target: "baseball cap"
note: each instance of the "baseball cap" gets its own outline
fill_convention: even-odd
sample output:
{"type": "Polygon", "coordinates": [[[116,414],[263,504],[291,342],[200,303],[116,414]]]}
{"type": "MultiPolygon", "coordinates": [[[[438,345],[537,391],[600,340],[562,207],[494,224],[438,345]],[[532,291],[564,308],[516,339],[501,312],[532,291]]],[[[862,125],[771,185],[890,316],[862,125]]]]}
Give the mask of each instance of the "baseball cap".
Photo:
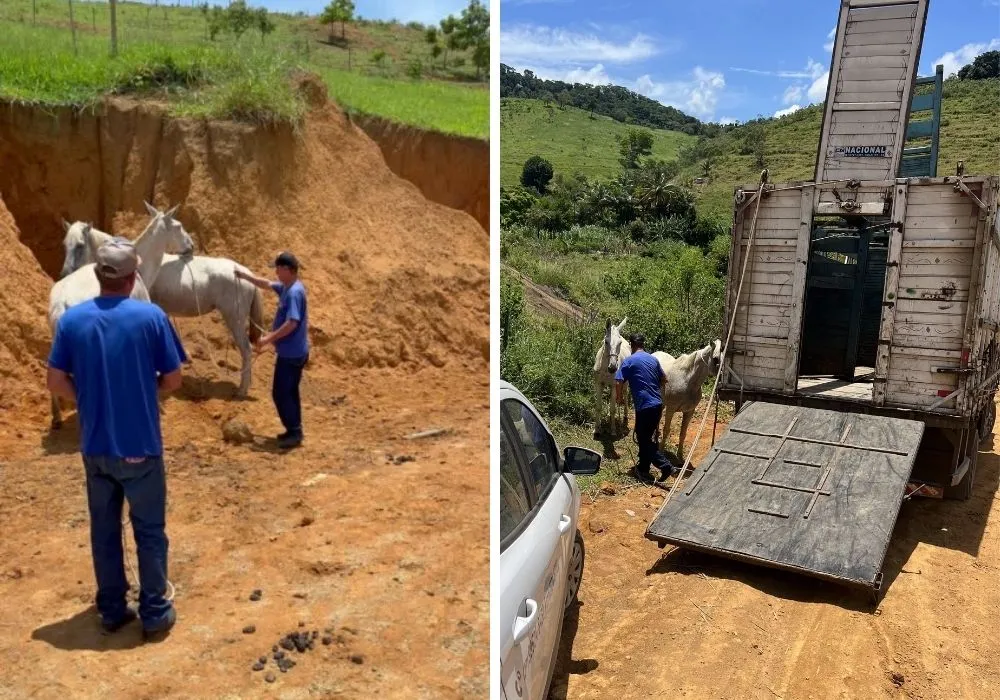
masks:
{"type": "Polygon", "coordinates": [[[272,266],[273,267],[282,266],[297,270],[299,267],[299,261],[291,252],[283,251],[276,258],[272,266]]]}
{"type": "Polygon", "coordinates": [[[98,273],[103,277],[113,279],[124,278],[136,271],[140,261],[138,255],[132,242],[122,237],[115,237],[100,246],[96,253],[96,265],[98,273]]]}

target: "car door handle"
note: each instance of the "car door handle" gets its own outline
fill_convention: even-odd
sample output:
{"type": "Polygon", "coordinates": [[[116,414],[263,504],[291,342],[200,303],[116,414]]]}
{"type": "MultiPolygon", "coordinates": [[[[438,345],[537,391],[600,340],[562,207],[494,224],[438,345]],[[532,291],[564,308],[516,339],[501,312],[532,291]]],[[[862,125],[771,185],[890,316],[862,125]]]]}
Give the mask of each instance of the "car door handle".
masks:
{"type": "Polygon", "coordinates": [[[529,598],[524,601],[527,608],[527,616],[516,616],[513,626],[513,633],[514,643],[517,644],[524,640],[534,626],[537,620],[538,605],[535,600],[529,598]]]}
{"type": "Polygon", "coordinates": [[[558,527],[560,534],[565,534],[569,531],[572,524],[572,520],[569,515],[562,515],[558,524],[558,527]]]}

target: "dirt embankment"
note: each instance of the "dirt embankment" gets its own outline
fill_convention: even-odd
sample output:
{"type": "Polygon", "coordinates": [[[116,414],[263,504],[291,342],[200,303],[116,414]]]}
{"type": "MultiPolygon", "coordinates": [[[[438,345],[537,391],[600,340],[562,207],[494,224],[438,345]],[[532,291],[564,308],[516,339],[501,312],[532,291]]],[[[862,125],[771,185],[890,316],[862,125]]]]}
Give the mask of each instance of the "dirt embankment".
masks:
{"type": "Polygon", "coordinates": [[[57,275],[63,260],[61,219],[91,221],[101,229],[134,237],[145,225],[144,199],[163,209],[181,203],[178,215],[203,254],[229,256],[261,272],[279,249],[292,249],[304,262],[303,274],[313,294],[313,338],[320,353],[342,367],[420,367],[472,362],[484,371],[488,356],[488,241],[473,219],[462,212],[429,203],[414,186],[395,176],[382,160],[377,146],[336,107],[325,103],[312,112],[298,133],[289,127],[265,129],[230,123],[169,119],[155,106],[113,100],[97,113],[78,114],[69,109],[43,110],[7,104],[0,115],[0,190],[20,229],[21,238],[51,277],[57,275]]]}
{"type": "Polygon", "coordinates": [[[0,412],[14,410],[24,404],[37,403],[43,399],[44,375],[43,361],[48,351],[46,316],[46,302],[51,282],[32,255],[30,250],[20,242],[20,235],[13,218],[0,197],[0,270],[4,280],[0,288],[0,379],[0,412]]]}
{"type": "Polygon", "coordinates": [[[363,115],[352,117],[379,146],[387,164],[397,175],[414,183],[429,200],[470,213],[478,222],[489,233],[490,195],[489,164],[490,154],[489,141],[443,134],[397,124],[378,117],[363,115]]]}

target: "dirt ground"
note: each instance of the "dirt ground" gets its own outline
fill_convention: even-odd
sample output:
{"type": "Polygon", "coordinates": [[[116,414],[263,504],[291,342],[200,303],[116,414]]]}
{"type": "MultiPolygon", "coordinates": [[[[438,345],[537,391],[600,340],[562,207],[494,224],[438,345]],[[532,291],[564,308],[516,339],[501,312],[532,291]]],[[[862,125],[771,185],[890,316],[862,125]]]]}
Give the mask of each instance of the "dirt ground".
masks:
{"type": "Polygon", "coordinates": [[[660,549],[642,534],[663,503],[663,490],[636,486],[615,495],[586,499],[580,517],[587,555],[578,605],[568,613],[551,693],[552,698],[710,698],[770,700],[800,698],[994,698],[1000,691],[1000,643],[995,632],[1000,599],[997,574],[1000,569],[1000,510],[996,498],[1000,466],[995,436],[980,447],[974,495],[967,502],[914,499],[904,502],[885,563],[885,596],[876,609],[869,595],[810,578],[672,548],[660,549]]]}
{"type": "Polygon", "coordinates": [[[462,391],[431,370],[386,388],[375,373],[340,377],[318,365],[307,370],[302,392],[307,440],[300,450],[278,455],[271,436],[280,430],[267,391],[272,355],[255,363],[262,375],[250,400],[238,408],[258,437],[245,447],[224,444],[216,426],[232,402],[221,398],[199,399],[202,384],[192,376],[179,396],[167,400],[164,418],[168,488],[169,579],[175,584],[179,623],[163,643],[143,645],[137,623],[112,636],[101,635],[95,610],[86,502],[74,420],[55,438],[46,430],[3,431],[0,500],[0,669],[0,698],[173,698],[484,697],[487,691],[488,541],[481,522],[488,509],[488,432],[488,377],[462,391]],[[303,653],[294,668],[278,675],[272,686],[250,666],[302,620],[307,630],[333,628],[336,643],[303,653]],[[439,426],[454,430],[449,436],[407,441],[403,436],[439,426]],[[255,588],[263,591],[259,603],[247,599],[255,588]],[[253,634],[241,633],[247,624],[257,627],[253,634]]]}

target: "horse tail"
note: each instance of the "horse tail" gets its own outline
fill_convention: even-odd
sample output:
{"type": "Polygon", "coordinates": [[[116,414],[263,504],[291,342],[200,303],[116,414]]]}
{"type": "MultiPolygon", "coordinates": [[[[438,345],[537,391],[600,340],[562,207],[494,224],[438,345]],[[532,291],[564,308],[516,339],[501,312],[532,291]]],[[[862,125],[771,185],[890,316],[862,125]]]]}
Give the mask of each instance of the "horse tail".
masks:
{"type": "Polygon", "coordinates": [[[249,321],[250,321],[248,333],[251,341],[256,342],[261,336],[263,324],[263,319],[262,300],[260,290],[253,286],[253,295],[251,299],[250,312],[249,321]]]}

